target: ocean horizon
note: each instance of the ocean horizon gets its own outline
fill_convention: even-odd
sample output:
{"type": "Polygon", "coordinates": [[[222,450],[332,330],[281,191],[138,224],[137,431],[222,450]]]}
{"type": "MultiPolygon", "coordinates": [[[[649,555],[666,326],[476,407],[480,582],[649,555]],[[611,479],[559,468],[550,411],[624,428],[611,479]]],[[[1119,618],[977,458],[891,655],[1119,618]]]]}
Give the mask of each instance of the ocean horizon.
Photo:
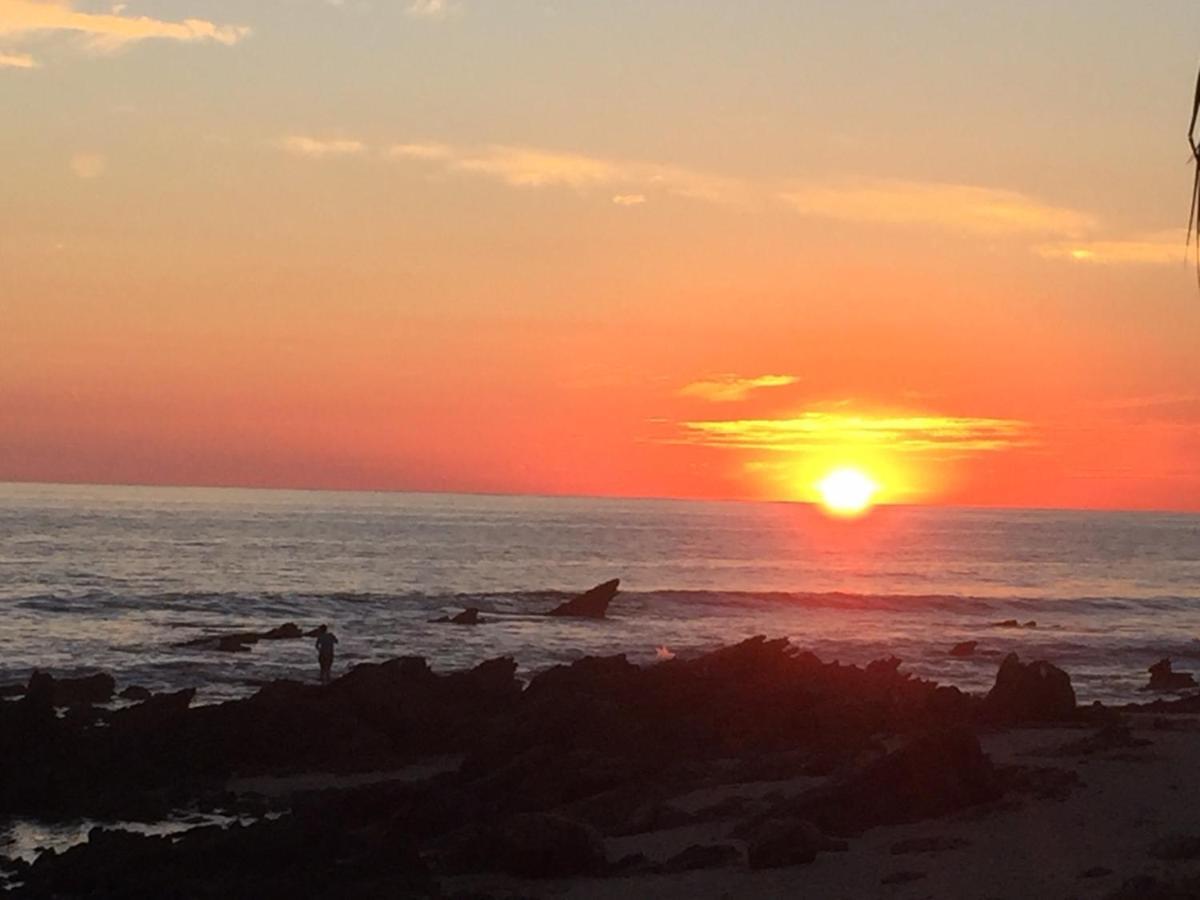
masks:
{"type": "Polygon", "coordinates": [[[1047,659],[1070,670],[1082,700],[1135,701],[1147,667],[1163,656],[1200,661],[1200,515],[1175,512],[958,508],[881,505],[853,523],[833,519],[808,504],[736,501],[11,483],[0,485],[0,600],[6,608],[0,682],[24,681],[35,668],[61,673],[109,670],[121,681],[160,690],[196,687],[207,702],[243,696],[273,678],[309,679],[314,675],[309,642],[263,642],[247,653],[225,654],[180,645],[203,635],[327,621],[339,636],[339,667],[407,655],[425,656],[438,671],[462,668],[495,656],[512,656],[526,675],[588,655],[624,654],[639,663],[701,652],[751,636],[785,637],[825,658],[859,663],[895,655],[912,674],[980,692],[987,689],[1004,654],[1047,659]],[[606,622],[552,621],[541,615],[563,597],[616,577],[623,586],[606,622]],[[471,606],[481,610],[486,624],[467,629],[431,621],[471,606]],[[968,660],[949,655],[952,645],[974,639],[980,646],[968,660]],[[999,627],[1013,619],[1037,627],[999,627]]]}

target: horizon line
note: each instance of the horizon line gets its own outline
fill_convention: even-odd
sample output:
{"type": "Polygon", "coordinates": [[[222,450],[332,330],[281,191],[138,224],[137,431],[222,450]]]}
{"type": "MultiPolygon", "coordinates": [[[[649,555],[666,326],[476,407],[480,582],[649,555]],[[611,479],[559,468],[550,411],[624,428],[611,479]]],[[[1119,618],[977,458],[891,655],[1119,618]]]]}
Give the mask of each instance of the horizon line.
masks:
{"type": "MultiPolygon", "coordinates": [[[[499,497],[550,499],[656,501],[700,503],[783,504],[820,508],[821,504],[814,501],[782,498],[708,497],[661,495],[563,493],[506,491],[498,490],[438,490],[434,489],[369,487],[351,488],[241,484],[193,484],[137,482],[47,481],[35,479],[0,479],[0,487],[13,485],[55,487],[137,488],[176,490],[206,490],[352,494],[411,494],[437,496],[499,497]]],[[[1110,513],[1200,516],[1200,508],[1186,508],[1078,506],[1041,506],[896,502],[881,502],[874,504],[875,508],[950,510],[1110,513]]]]}

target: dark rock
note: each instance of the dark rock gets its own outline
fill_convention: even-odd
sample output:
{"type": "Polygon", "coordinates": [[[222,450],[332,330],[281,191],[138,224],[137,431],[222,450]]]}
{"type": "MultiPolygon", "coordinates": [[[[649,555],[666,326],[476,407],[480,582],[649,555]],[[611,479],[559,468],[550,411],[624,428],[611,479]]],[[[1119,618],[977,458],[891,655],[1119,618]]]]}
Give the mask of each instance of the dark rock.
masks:
{"type": "Polygon", "coordinates": [[[727,844],[696,845],[690,846],[671,857],[658,868],[660,872],[666,874],[695,870],[729,867],[740,863],[742,854],[737,847],[727,844]]]}
{"type": "Polygon", "coordinates": [[[815,860],[817,853],[827,851],[841,851],[847,849],[846,842],[826,837],[813,822],[797,818],[773,818],[760,823],[747,839],[747,862],[751,869],[773,868],[809,864],[815,860]]]}
{"type": "Polygon", "coordinates": [[[1095,866],[1085,870],[1079,874],[1079,878],[1083,879],[1087,879],[1103,877],[1113,874],[1113,870],[1102,866],[1095,866]]]}
{"type": "Polygon", "coordinates": [[[462,625],[475,625],[480,624],[484,621],[480,617],[480,611],[476,608],[469,608],[452,617],[443,617],[433,620],[436,623],[446,623],[462,625]]]}
{"type": "Polygon", "coordinates": [[[1022,623],[1015,619],[1009,619],[999,622],[993,623],[993,627],[1004,628],[1037,628],[1037,622],[1032,620],[1022,623]]]}
{"type": "Polygon", "coordinates": [[[293,623],[286,623],[270,630],[257,636],[259,640],[278,640],[299,639],[305,635],[300,628],[293,623]]]}
{"type": "Polygon", "coordinates": [[[26,684],[9,684],[7,685],[0,685],[0,699],[5,698],[23,696],[26,690],[26,684]]]}
{"type": "Polygon", "coordinates": [[[459,837],[442,859],[444,868],[451,872],[478,872],[491,871],[532,878],[559,877],[599,873],[606,868],[606,859],[603,841],[595,830],[583,824],[551,814],[532,813],[514,816],[498,825],[475,827],[459,837]]]}
{"type": "Polygon", "coordinates": [[[921,880],[927,877],[927,873],[912,871],[898,871],[887,875],[881,879],[881,884],[888,885],[903,884],[921,880]]]}
{"type": "Polygon", "coordinates": [[[968,657],[972,656],[978,644],[978,641],[967,641],[956,644],[950,651],[950,655],[957,657],[968,657]]]}
{"type": "Polygon", "coordinates": [[[316,630],[305,632],[293,623],[287,623],[263,632],[244,632],[219,635],[208,635],[178,643],[174,646],[214,650],[221,652],[248,652],[253,645],[263,640],[291,640],[316,635],[316,630]]]}
{"type": "Polygon", "coordinates": [[[958,837],[933,836],[924,838],[910,838],[893,843],[890,848],[890,853],[894,855],[900,855],[920,853],[935,853],[964,848],[972,844],[969,840],[958,837]]]}
{"type": "Polygon", "coordinates": [[[998,670],[995,683],[985,699],[983,709],[985,715],[994,720],[1006,722],[1037,721],[1053,721],[1071,718],[1075,714],[1076,700],[1069,676],[1065,671],[1045,661],[1038,661],[1028,664],[1021,663],[1016,653],[1009,653],[998,670]]]}
{"type": "Polygon", "coordinates": [[[1150,681],[1142,690],[1149,691],[1177,692],[1191,690],[1200,687],[1191,673],[1173,672],[1170,658],[1165,658],[1149,667],[1150,681]]]}
{"type": "Polygon", "coordinates": [[[1152,844],[1148,850],[1148,854],[1155,859],[1170,861],[1191,860],[1200,858],[1200,836],[1187,834],[1180,834],[1163,837],[1152,844]]]}
{"type": "Polygon", "coordinates": [[[135,685],[131,685],[122,690],[119,695],[121,698],[133,701],[141,701],[148,700],[152,695],[151,691],[147,688],[135,685]]]}
{"type": "Polygon", "coordinates": [[[583,594],[562,604],[549,612],[548,616],[567,617],[604,618],[609,605],[618,592],[620,579],[614,579],[594,587],[583,594]]]}
{"type": "Polygon", "coordinates": [[[36,705],[48,703],[55,707],[104,703],[112,699],[115,691],[115,681],[111,675],[103,673],[74,678],[55,678],[45,673],[34,672],[25,690],[25,699],[36,705]]]}

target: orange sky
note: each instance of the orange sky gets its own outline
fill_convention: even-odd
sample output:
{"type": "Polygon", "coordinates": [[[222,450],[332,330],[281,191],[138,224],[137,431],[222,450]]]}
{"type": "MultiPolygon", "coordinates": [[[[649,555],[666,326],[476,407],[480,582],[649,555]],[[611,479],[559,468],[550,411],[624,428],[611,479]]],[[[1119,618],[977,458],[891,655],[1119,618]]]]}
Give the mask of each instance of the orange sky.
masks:
{"type": "Polygon", "coordinates": [[[1200,28],[1194,4],[1164,0],[1152,13],[1116,0],[993,8],[932,2],[834,5],[766,0],[747,9],[721,3],[413,2],[302,0],[286,5],[166,0],[113,7],[61,0],[0,1],[0,479],[804,499],[828,468],[852,462],[872,471],[888,501],[996,505],[1200,509],[1200,291],[1182,250],[1190,176],[1183,139],[1200,28]]]}

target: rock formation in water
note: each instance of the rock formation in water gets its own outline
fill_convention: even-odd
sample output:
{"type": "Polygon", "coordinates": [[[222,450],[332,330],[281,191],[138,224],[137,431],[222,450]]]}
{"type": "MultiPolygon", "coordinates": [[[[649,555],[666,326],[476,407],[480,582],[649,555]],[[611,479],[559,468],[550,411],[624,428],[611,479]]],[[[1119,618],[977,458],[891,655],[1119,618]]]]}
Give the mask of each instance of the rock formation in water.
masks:
{"type": "Polygon", "coordinates": [[[969,657],[973,655],[975,650],[978,645],[978,641],[965,641],[957,644],[949,651],[950,655],[956,657],[969,657]]]}
{"type": "Polygon", "coordinates": [[[480,619],[480,612],[477,608],[471,607],[452,617],[445,616],[431,621],[438,624],[445,623],[463,625],[472,625],[483,624],[486,620],[480,619]]]}
{"type": "Polygon", "coordinates": [[[594,587],[583,594],[564,603],[550,611],[547,615],[559,617],[604,618],[609,605],[618,592],[620,579],[613,579],[594,587]]]}
{"type": "Polygon", "coordinates": [[[1150,681],[1142,690],[1152,691],[1173,692],[1187,691],[1200,687],[1191,673],[1172,671],[1172,663],[1169,658],[1165,658],[1149,667],[1150,681]]]}

